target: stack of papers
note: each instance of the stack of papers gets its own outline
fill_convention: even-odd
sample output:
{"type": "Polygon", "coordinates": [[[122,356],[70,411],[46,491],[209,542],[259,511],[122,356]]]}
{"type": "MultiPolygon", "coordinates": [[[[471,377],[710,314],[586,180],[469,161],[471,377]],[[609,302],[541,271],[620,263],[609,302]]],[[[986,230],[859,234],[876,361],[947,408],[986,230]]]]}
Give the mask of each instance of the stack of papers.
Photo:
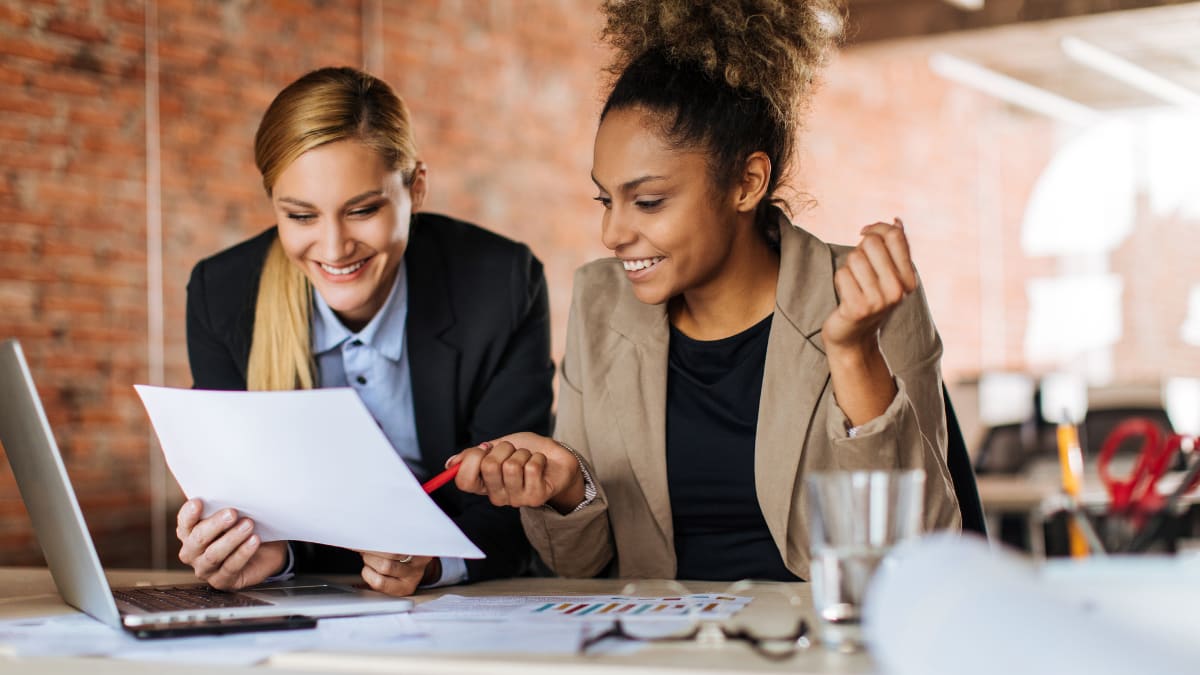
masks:
{"type": "Polygon", "coordinates": [[[532,631],[527,624],[498,621],[420,621],[408,614],[320,619],[316,629],[147,640],[140,640],[80,613],[0,622],[0,654],[17,657],[70,656],[96,656],[131,660],[220,665],[253,665],[283,653],[306,651],[373,653],[469,653],[576,654],[583,637],[583,625],[576,623],[545,624],[532,631]]]}
{"type": "MultiPolygon", "coordinates": [[[[702,594],[674,597],[638,597],[618,595],[580,596],[494,596],[472,597],[451,594],[419,605],[411,614],[320,619],[316,629],[148,640],[140,640],[80,613],[4,621],[0,621],[0,653],[18,657],[59,656],[97,656],[134,660],[219,665],[252,665],[284,653],[307,651],[370,653],[417,653],[576,654],[585,637],[623,615],[658,621],[678,620],[682,616],[722,619],[732,616],[752,600],[748,597],[702,594]]],[[[642,644],[630,643],[614,647],[625,652],[642,648],[642,644]]]]}
{"type": "Polygon", "coordinates": [[[694,594],[682,596],[642,597],[619,595],[573,596],[496,596],[472,597],[450,594],[417,606],[415,616],[420,619],[453,619],[560,620],[577,621],[596,620],[611,621],[624,618],[676,620],[684,615],[693,619],[719,620],[731,617],[747,605],[753,599],[749,597],[712,594],[694,594]]]}
{"type": "Polygon", "coordinates": [[[82,614],[63,615],[0,622],[0,651],[16,657],[61,656],[98,656],[134,660],[223,665],[249,665],[261,662],[278,653],[303,650],[327,650],[382,651],[410,649],[422,643],[423,633],[408,614],[403,614],[319,620],[317,629],[146,640],[140,640],[82,614]]]}

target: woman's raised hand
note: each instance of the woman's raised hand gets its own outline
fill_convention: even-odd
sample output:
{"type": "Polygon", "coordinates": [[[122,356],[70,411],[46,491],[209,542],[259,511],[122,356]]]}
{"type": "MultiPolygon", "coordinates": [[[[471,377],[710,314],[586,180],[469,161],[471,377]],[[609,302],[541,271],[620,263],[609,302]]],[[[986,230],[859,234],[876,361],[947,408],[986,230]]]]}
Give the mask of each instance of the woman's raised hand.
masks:
{"type": "Polygon", "coordinates": [[[254,523],[248,518],[240,518],[234,509],[224,509],[206,518],[202,518],[203,505],[200,499],[191,499],[183,504],[177,516],[177,536],[181,543],[179,559],[193,568],[197,577],[215,588],[222,590],[234,590],[261,583],[267,578],[282,571],[287,559],[287,543],[283,541],[263,543],[254,531],[254,523]]]}
{"type": "Polygon", "coordinates": [[[862,239],[857,247],[849,253],[844,265],[835,272],[834,282],[840,300],[838,306],[825,321],[822,330],[822,340],[827,347],[835,349],[878,350],[878,330],[890,314],[905,296],[917,288],[917,280],[902,222],[897,217],[892,224],[878,222],[861,229],[862,239]]]}
{"type": "Polygon", "coordinates": [[[520,432],[465,450],[450,458],[446,467],[461,465],[454,484],[462,491],[487,496],[492,504],[499,506],[538,507],[548,504],[561,513],[571,512],[584,498],[584,480],[579,462],[573,453],[552,439],[529,432],[520,432]]]}

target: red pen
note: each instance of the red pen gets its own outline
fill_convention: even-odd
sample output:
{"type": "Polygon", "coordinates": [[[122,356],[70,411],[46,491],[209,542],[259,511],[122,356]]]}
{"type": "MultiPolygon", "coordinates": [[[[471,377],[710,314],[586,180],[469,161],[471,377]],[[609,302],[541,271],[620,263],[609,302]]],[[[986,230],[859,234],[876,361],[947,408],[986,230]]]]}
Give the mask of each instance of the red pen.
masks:
{"type": "MultiPolygon", "coordinates": [[[[422,486],[423,490],[429,495],[455,478],[461,465],[460,463],[443,471],[426,482],[422,486]]],[[[478,447],[485,451],[490,450],[492,446],[490,442],[481,442],[478,447]]]]}
{"type": "Polygon", "coordinates": [[[459,470],[461,464],[458,464],[445,470],[424,483],[422,487],[427,494],[431,494],[436,490],[453,480],[459,470]]]}

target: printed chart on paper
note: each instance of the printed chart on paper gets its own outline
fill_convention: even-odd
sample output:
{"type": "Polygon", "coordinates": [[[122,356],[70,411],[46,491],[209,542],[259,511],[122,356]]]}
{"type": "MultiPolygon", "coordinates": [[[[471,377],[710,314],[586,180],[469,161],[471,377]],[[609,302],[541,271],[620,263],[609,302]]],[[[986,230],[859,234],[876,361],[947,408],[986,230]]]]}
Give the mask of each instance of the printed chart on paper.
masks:
{"type": "Polygon", "coordinates": [[[526,608],[529,614],[544,616],[606,618],[636,617],[641,618],[692,616],[717,619],[731,616],[747,604],[751,598],[735,596],[699,594],[686,596],[664,597],[642,597],[614,596],[606,598],[562,598],[526,608]]]}
{"type": "Polygon", "coordinates": [[[609,619],[621,617],[654,618],[675,618],[686,616],[707,619],[721,619],[730,617],[750,603],[751,597],[710,593],[657,597],[616,595],[594,596],[503,596],[469,597],[450,594],[418,606],[414,614],[421,618],[490,618],[609,619]]]}

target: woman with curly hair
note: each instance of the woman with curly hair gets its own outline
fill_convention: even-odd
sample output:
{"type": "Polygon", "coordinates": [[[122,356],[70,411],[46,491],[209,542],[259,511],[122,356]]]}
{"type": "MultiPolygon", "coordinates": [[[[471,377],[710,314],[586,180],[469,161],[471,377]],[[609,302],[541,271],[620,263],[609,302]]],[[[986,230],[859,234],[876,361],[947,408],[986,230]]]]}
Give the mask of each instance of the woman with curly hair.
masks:
{"type": "Polygon", "coordinates": [[[925,528],[959,528],[961,519],[946,462],[946,433],[939,364],[942,348],[912,263],[903,225],[898,219],[866,225],[856,248],[828,244],[788,222],[778,192],[792,162],[800,115],[811,94],[814,77],[838,38],[842,21],[837,7],[824,0],[720,0],[632,0],[605,2],[605,37],[616,50],[615,83],[604,107],[595,141],[592,177],[603,209],[601,241],[615,254],[576,272],[554,441],[531,433],[509,436],[459,454],[458,487],[521,508],[526,533],[547,564],[560,575],[789,580],[810,576],[803,475],[808,471],[921,468],[926,472],[925,528]]]}

